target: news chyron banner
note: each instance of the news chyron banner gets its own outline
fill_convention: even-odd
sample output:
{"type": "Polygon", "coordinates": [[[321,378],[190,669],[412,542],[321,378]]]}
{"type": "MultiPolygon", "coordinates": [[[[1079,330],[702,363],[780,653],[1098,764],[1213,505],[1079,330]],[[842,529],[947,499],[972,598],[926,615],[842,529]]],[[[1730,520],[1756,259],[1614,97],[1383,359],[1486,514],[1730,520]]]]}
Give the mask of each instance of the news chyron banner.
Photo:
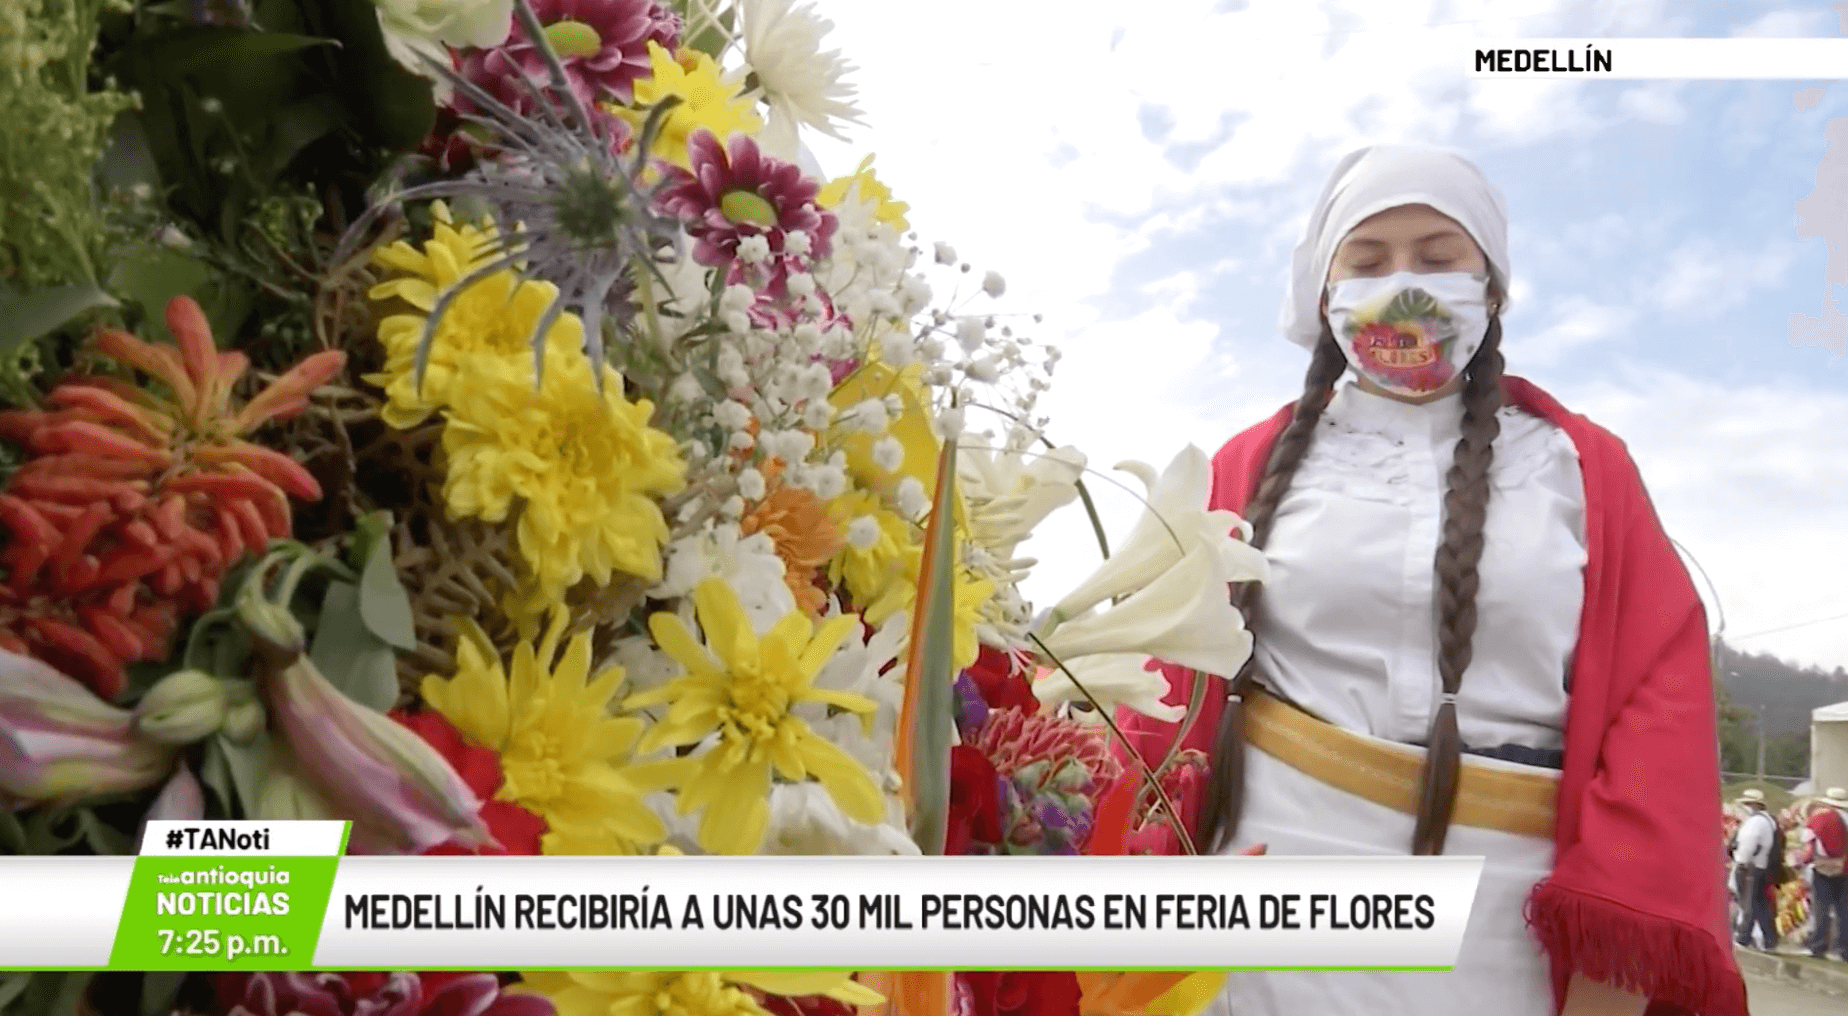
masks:
{"type": "Polygon", "coordinates": [[[1448,969],[1459,953],[1483,863],[1476,857],[347,857],[345,822],[149,822],[138,857],[0,857],[0,894],[10,919],[0,923],[0,969],[239,970],[801,970],[825,956],[830,970],[1009,970],[1448,969]]]}

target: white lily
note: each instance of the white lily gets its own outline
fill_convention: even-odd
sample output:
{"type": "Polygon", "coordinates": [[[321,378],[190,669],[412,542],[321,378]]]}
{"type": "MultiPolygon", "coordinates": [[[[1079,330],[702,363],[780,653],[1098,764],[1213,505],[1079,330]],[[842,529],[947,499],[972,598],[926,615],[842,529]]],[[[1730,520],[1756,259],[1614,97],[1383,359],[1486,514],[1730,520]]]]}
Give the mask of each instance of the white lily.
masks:
{"type": "Polygon", "coordinates": [[[958,448],[958,476],[969,508],[969,538],[1003,561],[1011,557],[1013,548],[1032,534],[1033,529],[1051,513],[1078,498],[1077,485],[1087,461],[1077,448],[1068,445],[1043,454],[1032,455],[1016,450],[1000,451],[964,444],[958,448]]]}
{"type": "MultiPolygon", "coordinates": [[[[1139,653],[1104,653],[1063,661],[1071,676],[1056,668],[1033,682],[1033,691],[1041,702],[1054,705],[1064,702],[1088,702],[1085,691],[1105,710],[1113,712],[1119,706],[1126,706],[1134,711],[1164,722],[1175,722],[1185,715],[1185,706],[1167,704],[1162,700],[1170,688],[1162,672],[1144,669],[1148,657],[1139,653]]],[[[1103,716],[1095,711],[1073,713],[1074,717],[1085,722],[1102,722],[1103,716]]]]}
{"type": "MultiPolygon", "coordinates": [[[[1217,562],[1218,582],[1268,581],[1269,567],[1263,552],[1243,541],[1250,537],[1250,525],[1230,511],[1208,509],[1211,481],[1210,459],[1198,447],[1190,445],[1181,451],[1158,478],[1151,467],[1139,462],[1120,463],[1116,468],[1136,474],[1149,490],[1148,505],[1126,542],[1081,585],[1052,608],[1055,622],[1075,617],[1107,600],[1142,589],[1173,568],[1197,548],[1204,548],[1217,562]]],[[[1216,586],[1215,595],[1224,602],[1225,590],[1216,586]]]]}
{"type": "Polygon", "coordinates": [[[1070,666],[1073,659],[1100,654],[1138,653],[1219,675],[1234,675],[1250,654],[1252,639],[1238,610],[1228,601],[1224,560],[1215,546],[1199,540],[1180,562],[1118,604],[1102,612],[1083,614],[1058,626],[1042,640],[1053,656],[1070,666]]]}

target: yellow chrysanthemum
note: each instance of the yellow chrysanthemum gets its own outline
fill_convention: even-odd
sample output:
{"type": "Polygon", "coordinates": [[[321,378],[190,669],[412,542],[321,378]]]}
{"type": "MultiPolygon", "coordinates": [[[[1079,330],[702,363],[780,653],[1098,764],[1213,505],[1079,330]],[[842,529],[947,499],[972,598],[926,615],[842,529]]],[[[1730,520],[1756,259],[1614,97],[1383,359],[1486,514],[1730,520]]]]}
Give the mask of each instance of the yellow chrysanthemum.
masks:
{"type": "Polygon", "coordinates": [[[420,690],[425,700],[475,743],[499,752],[504,782],[496,796],[541,816],[550,828],[541,844],[546,853],[640,854],[666,836],[661,822],[642,802],[642,794],[651,788],[646,767],[629,766],[630,750],[643,730],[641,719],[611,717],[608,707],[625,676],[621,667],[610,667],[590,676],[590,633],[574,635],[559,659],[557,647],[569,617],[560,608],[538,646],[523,641],[515,648],[509,674],[487,636],[472,620],[464,620],[454,678],[425,677],[420,690]]]}
{"type": "MultiPolygon", "coordinates": [[[[380,415],[397,429],[413,427],[450,401],[458,363],[483,354],[531,358],[529,338],[558,291],[551,283],[522,279],[512,270],[497,272],[471,286],[448,307],[435,333],[421,390],[415,380],[415,355],[429,316],[440,296],[468,274],[495,259],[496,230],[469,225],[456,226],[448,208],[438,201],[432,208],[436,221],[432,236],[420,250],[404,240],[379,249],[374,256],[375,264],[402,274],[373,286],[368,295],[376,301],[398,297],[423,313],[392,314],[381,322],[377,334],[388,355],[384,370],[365,378],[385,390],[388,400],[380,415]]],[[[574,315],[562,314],[547,332],[548,355],[582,349],[582,322],[574,315]]]]}
{"type": "Polygon", "coordinates": [[[909,523],[887,508],[870,492],[854,489],[830,502],[830,514],[845,531],[856,518],[869,517],[878,525],[878,538],[862,550],[849,543],[829,563],[828,576],[833,585],[845,587],[853,603],[859,606],[867,623],[876,626],[913,599],[922,556],[921,537],[909,523]]]}
{"type": "MultiPolygon", "coordinates": [[[[980,576],[965,565],[954,569],[953,606],[953,631],[952,664],[959,671],[973,664],[979,655],[978,625],[983,621],[989,604],[998,588],[994,580],[980,576]]],[[[915,591],[919,576],[917,567],[912,565],[903,584],[895,587],[900,598],[894,609],[912,609],[916,598],[915,591]]],[[[965,539],[959,533],[958,543],[965,539]]]]}
{"type": "Polygon", "coordinates": [[[865,696],[813,687],[814,677],[860,621],[852,614],[823,621],[818,631],[801,611],[790,612],[759,638],[734,591],[720,578],[702,581],[693,594],[698,621],[707,639],[704,647],[674,613],[652,614],[648,627],[658,646],[688,671],[662,687],[627,699],[625,709],[668,704],[668,713],[643,736],[640,752],[697,744],[717,733],[717,743],[705,752],[661,762],[663,785],[679,788],[677,807],[682,814],[703,809],[698,835],[700,845],[714,854],[745,854],[756,850],[765,836],[772,771],[787,781],[819,780],[847,816],[871,824],[885,819],[884,799],[870,774],[846,752],[814,731],[790,710],[801,702],[819,702],[860,715],[870,723],[876,704],[865,696]]]}
{"type": "Polygon", "coordinates": [[[514,990],[547,996],[554,1003],[559,1016],[768,1016],[767,1012],[744,988],[749,987],[770,994],[800,997],[819,994],[854,1005],[876,1005],[886,1000],[880,994],[852,980],[852,975],[844,972],[726,972],[534,972],[522,974],[522,982],[514,990]]]}
{"type": "Polygon", "coordinates": [[[907,215],[908,203],[893,201],[891,189],[876,177],[872,168],[873,156],[869,154],[852,174],[834,179],[820,188],[817,198],[818,204],[830,209],[837,207],[851,195],[856,202],[874,205],[873,219],[889,225],[901,233],[909,229],[907,215]]]}
{"type": "Polygon", "coordinates": [[[534,389],[531,360],[524,357],[477,357],[459,363],[442,443],[448,462],[444,492],[451,515],[503,522],[518,503],[517,543],[537,585],[522,601],[528,606],[555,601],[586,576],[602,586],[618,571],[654,581],[661,577],[661,548],[669,532],[655,497],[683,489],[686,467],[671,436],[649,426],[653,404],[625,400],[622,377],[606,365],[601,394],[592,380],[588,359],[575,350],[547,358],[543,382],[534,389]]]}
{"type": "Polygon", "coordinates": [[[740,96],[742,81],[736,76],[724,76],[710,55],[695,50],[683,50],[681,59],[653,41],[648,43],[651,62],[651,76],[634,82],[635,103],[642,111],[620,107],[609,107],[638,128],[647,118],[646,108],[672,95],[681,100],[666,113],[655,142],[654,153],[684,168],[689,168],[687,142],[694,132],[702,127],[710,130],[722,142],[735,132],[754,134],[764,127],[752,101],[740,96]]]}

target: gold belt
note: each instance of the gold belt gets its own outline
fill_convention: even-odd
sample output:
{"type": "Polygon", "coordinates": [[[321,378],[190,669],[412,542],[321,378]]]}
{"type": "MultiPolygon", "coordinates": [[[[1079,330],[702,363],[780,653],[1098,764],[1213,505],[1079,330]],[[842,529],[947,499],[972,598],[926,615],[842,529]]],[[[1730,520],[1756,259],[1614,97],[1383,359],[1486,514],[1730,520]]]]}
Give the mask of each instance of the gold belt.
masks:
{"type": "MultiPolygon", "coordinates": [[[[1254,690],[1244,699],[1245,735],[1249,744],[1305,774],[1344,791],[1407,814],[1416,815],[1422,781],[1424,752],[1364,738],[1318,719],[1262,690],[1254,690]]],[[[1472,764],[1466,755],[1459,774],[1459,786],[1452,824],[1491,829],[1541,838],[1553,837],[1557,790],[1556,780],[1548,776],[1472,764]]]]}

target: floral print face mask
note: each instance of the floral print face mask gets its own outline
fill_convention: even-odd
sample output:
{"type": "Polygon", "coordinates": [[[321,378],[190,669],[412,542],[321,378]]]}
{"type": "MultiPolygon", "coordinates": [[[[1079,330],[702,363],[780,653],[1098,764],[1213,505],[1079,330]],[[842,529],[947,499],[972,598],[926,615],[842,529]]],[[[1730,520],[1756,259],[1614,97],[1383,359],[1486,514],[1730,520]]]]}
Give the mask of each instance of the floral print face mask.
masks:
{"type": "Polygon", "coordinates": [[[1388,276],[1341,280],[1328,286],[1327,317],[1333,333],[1353,371],[1391,393],[1409,396],[1427,395],[1456,378],[1481,346],[1487,330],[1487,276],[1468,272],[1428,273],[1399,272],[1388,276]]]}

